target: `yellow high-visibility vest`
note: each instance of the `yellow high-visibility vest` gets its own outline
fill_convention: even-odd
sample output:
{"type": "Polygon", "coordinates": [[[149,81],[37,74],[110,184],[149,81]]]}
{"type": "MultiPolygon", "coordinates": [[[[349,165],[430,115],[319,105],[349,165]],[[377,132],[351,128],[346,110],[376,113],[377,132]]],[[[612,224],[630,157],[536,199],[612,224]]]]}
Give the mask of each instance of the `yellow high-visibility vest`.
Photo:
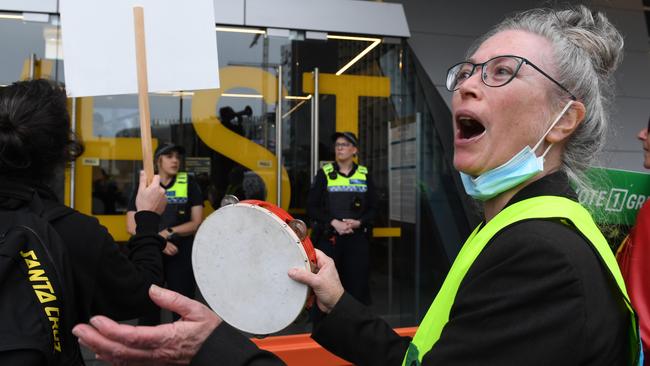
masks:
{"type": "Polygon", "coordinates": [[[168,188],[166,191],[167,202],[171,204],[176,203],[183,203],[187,202],[188,198],[188,176],[186,172],[181,172],[177,174],[173,187],[168,188]]]}
{"type": "Polygon", "coordinates": [[[643,357],[637,318],[631,305],[624,281],[614,256],[606,240],[594,222],[588,211],[578,203],[566,198],[554,196],[541,196],[524,200],[513,204],[507,207],[498,214],[483,227],[479,225],[465,242],[453,264],[439,291],[419,327],[408,349],[403,362],[403,366],[416,366],[421,364],[424,354],[431,350],[440,337],[443,328],[449,320],[450,312],[460,285],[472,264],[493,236],[506,227],[520,221],[530,219],[555,219],[568,220],[590,243],[615,280],[622,296],[623,296],[630,315],[630,327],[629,331],[632,365],[642,365],[643,357]]]}

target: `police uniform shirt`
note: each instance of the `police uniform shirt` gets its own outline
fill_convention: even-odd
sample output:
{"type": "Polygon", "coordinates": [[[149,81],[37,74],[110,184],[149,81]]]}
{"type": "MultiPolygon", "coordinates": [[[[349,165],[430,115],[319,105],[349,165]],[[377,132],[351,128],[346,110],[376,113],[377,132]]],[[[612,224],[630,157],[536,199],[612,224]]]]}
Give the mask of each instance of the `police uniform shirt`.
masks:
{"type": "MultiPolygon", "coordinates": [[[[191,220],[191,208],[195,206],[203,206],[203,197],[200,189],[193,175],[188,174],[187,193],[187,201],[175,202],[169,199],[165,210],[161,216],[160,226],[159,230],[179,225],[191,220]]],[[[137,194],[137,190],[134,190],[128,205],[128,211],[137,211],[135,204],[135,199],[137,194]]],[[[170,188],[173,187],[176,181],[176,176],[166,185],[160,184],[166,191],[170,188]]]]}
{"type": "MultiPolygon", "coordinates": [[[[307,204],[307,213],[311,219],[323,224],[328,225],[334,219],[342,219],[346,217],[336,217],[330,212],[327,185],[328,187],[327,178],[323,169],[319,169],[309,192],[307,204]]],[[[373,181],[368,173],[366,176],[367,191],[365,192],[364,207],[358,219],[364,226],[373,224],[378,208],[378,201],[373,181]]],[[[346,177],[350,177],[355,174],[358,165],[353,163],[353,168],[347,175],[340,173],[337,163],[333,163],[335,171],[339,174],[346,177]]]]}

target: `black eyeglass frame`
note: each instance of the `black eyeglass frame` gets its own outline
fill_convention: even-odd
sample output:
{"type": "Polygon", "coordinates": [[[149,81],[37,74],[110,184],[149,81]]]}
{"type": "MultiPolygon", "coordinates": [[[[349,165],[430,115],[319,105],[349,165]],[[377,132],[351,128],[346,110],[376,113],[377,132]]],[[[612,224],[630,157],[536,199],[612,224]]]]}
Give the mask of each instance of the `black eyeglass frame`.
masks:
{"type": "MultiPolygon", "coordinates": [[[[460,62],[450,67],[447,72],[447,80],[449,80],[450,71],[460,65],[465,64],[472,65],[472,68],[468,77],[468,78],[472,76],[477,68],[480,66],[482,70],[486,64],[496,59],[506,57],[513,58],[519,60],[519,64],[509,79],[501,85],[495,86],[487,84],[484,78],[484,74],[482,71],[480,76],[482,83],[489,87],[501,87],[508,84],[513,80],[524,63],[529,65],[570,95],[572,100],[577,100],[577,97],[561,84],[545,72],[540,68],[524,57],[513,55],[500,55],[478,64],[467,61],[460,62]]],[[[446,81],[446,88],[451,92],[458,90],[461,83],[456,82],[456,87],[451,91],[446,81]]]]}

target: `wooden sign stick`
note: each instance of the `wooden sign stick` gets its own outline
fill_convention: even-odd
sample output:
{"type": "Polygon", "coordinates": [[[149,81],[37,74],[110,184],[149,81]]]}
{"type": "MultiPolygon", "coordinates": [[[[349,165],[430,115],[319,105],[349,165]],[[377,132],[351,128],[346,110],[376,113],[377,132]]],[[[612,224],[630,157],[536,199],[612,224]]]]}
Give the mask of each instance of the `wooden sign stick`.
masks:
{"type": "Polygon", "coordinates": [[[141,138],[143,166],[145,171],[147,186],[151,183],[153,176],[153,164],[152,143],[150,121],[150,112],[148,96],[148,87],[147,66],[145,42],[144,15],[144,9],[140,6],[133,7],[135,35],[137,74],[141,138]]]}

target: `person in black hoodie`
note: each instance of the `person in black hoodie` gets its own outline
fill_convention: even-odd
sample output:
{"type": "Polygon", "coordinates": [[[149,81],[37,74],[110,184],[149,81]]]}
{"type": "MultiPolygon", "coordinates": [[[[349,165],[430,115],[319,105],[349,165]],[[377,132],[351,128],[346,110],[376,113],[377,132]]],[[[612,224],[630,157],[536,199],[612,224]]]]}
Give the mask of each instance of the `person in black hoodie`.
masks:
{"type": "MultiPolygon", "coordinates": [[[[64,278],[64,282],[72,284],[74,308],[73,322],[86,321],[94,314],[106,314],[121,320],[132,319],[155,308],[148,295],[149,286],[162,283],[162,259],[161,252],[165,244],[164,239],[158,235],[158,224],[166,203],[165,193],[159,184],[159,177],[155,176],[150,185],[141,184],[137,196],[136,233],[128,242],[128,255],[124,255],[106,228],[94,218],[71,209],[50,223],[64,244],[71,267],[72,279],[64,278]]],[[[63,207],[51,187],[60,176],[65,164],[77,158],[83,151],[83,145],[76,140],[70,128],[70,120],[66,105],[66,94],[63,88],[47,80],[20,81],[0,89],[0,210],[13,210],[30,203],[29,197],[37,196],[43,207],[45,213],[63,207]]],[[[38,361],[39,354],[29,351],[8,351],[0,343],[0,364],[45,364],[44,360],[38,361]]]]}

